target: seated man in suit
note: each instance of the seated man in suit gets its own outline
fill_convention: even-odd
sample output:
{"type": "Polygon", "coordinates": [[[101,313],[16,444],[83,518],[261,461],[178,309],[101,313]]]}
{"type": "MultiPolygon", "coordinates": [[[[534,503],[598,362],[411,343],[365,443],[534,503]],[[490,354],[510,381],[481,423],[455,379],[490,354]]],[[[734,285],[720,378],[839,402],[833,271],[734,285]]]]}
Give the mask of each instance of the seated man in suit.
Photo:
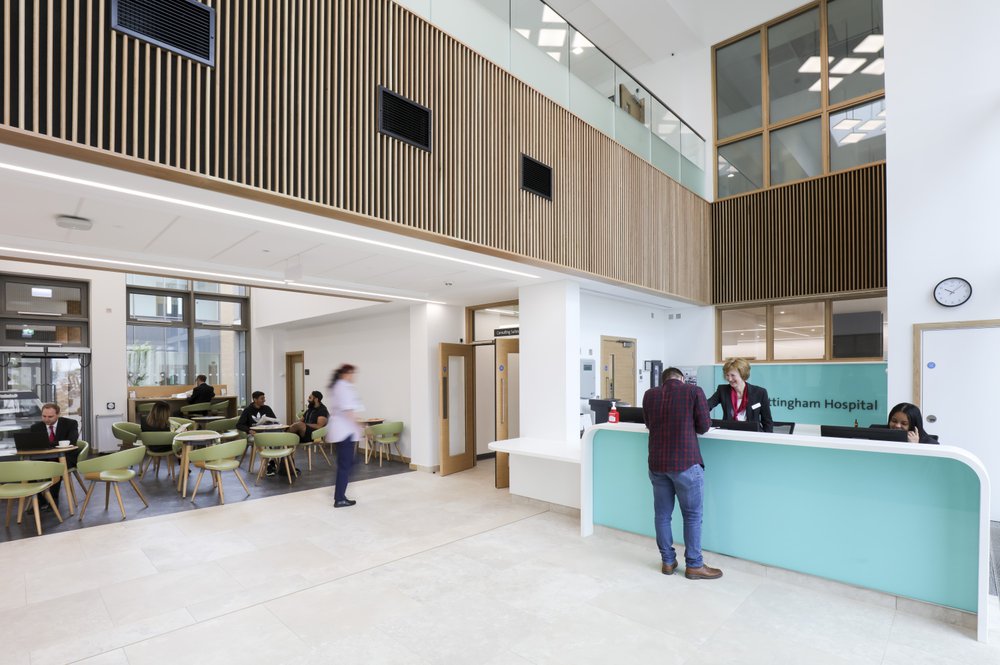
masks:
{"type": "Polygon", "coordinates": [[[189,404],[196,404],[210,402],[215,398],[215,392],[213,386],[207,384],[207,377],[203,374],[199,374],[196,378],[196,384],[187,400],[189,404]]]}
{"type": "MultiPolygon", "coordinates": [[[[79,428],[76,420],[60,416],[61,409],[59,405],[54,403],[47,403],[42,406],[41,413],[41,421],[30,426],[30,432],[42,432],[46,434],[53,448],[57,446],[59,441],[67,440],[76,445],[79,438],[79,428]]],[[[79,453],[78,448],[66,453],[67,468],[73,469],[76,465],[79,453]]],[[[50,489],[54,502],[58,504],[60,490],[62,483],[57,483],[50,489]]],[[[50,509],[46,503],[41,507],[44,511],[50,509]]]]}

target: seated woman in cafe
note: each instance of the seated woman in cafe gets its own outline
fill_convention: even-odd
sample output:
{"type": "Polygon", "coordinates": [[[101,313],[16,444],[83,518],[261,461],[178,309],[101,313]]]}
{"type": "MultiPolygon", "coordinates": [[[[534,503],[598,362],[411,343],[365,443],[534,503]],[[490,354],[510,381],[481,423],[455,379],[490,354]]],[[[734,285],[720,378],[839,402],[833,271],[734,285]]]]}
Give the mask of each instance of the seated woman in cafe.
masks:
{"type": "Polygon", "coordinates": [[[923,429],[923,420],[920,410],[916,405],[904,402],[896,405],[890,411],[887,426],[891,429],[901,429],[907,431],[907,439],[908,443],[939,444],[937,438],[930,435],[923,429]]]}
{"type": "MultiPolygon", "coordinates": [[[[141,421],[141,431],[146,432],[168,432],[172,430],[171,423],[169,419],[171,414],[170,407],[165,401],[156,401],[150,411],[141,421]]],[[[166,452],[171,449],[171,446],[146,446],[151,452],[166,452]]]]}

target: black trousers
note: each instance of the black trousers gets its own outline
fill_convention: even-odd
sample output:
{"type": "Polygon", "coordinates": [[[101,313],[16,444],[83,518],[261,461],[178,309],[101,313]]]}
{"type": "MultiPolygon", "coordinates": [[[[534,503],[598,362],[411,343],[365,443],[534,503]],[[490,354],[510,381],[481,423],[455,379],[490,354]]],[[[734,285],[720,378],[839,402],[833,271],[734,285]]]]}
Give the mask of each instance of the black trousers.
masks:
{"type": "Polygon", "coordinates": [[[337,443],[337,466],[335,492],[334,497],[335,501],[346,500],[346,488],[348,484],[351,470],[353,466],[357,443],[353,441],[349,437],[344,440],[337,443]]]}

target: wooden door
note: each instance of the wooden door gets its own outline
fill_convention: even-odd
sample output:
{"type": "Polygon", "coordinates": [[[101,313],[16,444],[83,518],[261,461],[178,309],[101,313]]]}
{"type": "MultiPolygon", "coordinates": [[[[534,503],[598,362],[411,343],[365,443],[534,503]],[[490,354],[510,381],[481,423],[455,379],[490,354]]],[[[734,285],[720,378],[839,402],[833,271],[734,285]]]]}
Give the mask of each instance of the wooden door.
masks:
{"type": "Polygon", "coordinates": [[[602,398],[635,406],[636,392],[636,339],[609,337],[601,336],[601,394],[602,398]]]}
{"type": "Polygon", "coordinates": [[[441,476],[470,469],[475,465],[475,364],[474,345],[442,343],[440,349],[439,377],[441,410],[440,461],[440,472],[441,476]]]}
{"type": "MultiPolygon", "coordinates": [[[[496,440],[502,440],[519,437],[519,339],[500,338],[495,341],[496,419],[496,440]]],[[[495,463],[495,485],[497,489],[509,487],[509,453],[497,452],[495,463]]]]}
{"type": "Polygon", "coordinates": [[[294,423],[297,419],[298,410],[304,409],[304,352],[291,352],[286,354],[285,372],[286,380],[286,416],[285,423],[294,423]]]}

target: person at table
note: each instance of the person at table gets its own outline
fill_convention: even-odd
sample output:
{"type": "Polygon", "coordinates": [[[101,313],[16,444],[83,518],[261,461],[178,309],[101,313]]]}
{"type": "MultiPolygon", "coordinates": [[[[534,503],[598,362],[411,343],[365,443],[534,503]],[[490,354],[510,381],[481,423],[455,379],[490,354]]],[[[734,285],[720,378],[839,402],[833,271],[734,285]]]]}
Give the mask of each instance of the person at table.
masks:
{"type": "Polygon", "coordinates": [[[261,391],[254,391],[252,394],[252,402],[244,408],[236,425],[236,429],[245,432],[249,432],[250,428],[256,425],[265,417],[273,419],[277,423],[277,418],[271,407],[266,405],[266,395],[261,391]]]}
{"type": "MultiPolygon", "coordinates": [[[[170,421],[171,410],[169,404],[164,401],[157,401],[153,405],[149,413],[141,420],[140,424],[142,432],[168,432],[172,431],[172,425],[170,421]]],[[[156,453],[161,453],[168,452],[172,449],[172,445],[148,445],[144,443],[149,451],[156,453]]]]}
{"type": "MultiPolygon", "coordinates": [[[[72,444],[76,444],[79,438],[79,429],[78,422],[72,418],[61,417],[61,407],[54,403],[47,403],[42,406],[41,413],[41,421],[31,425],[30,431],[45,433],[53,448],[57,447],[60,441],[68,441],[72,444]]],[[[69,469],[76,467],[79,453],[77,448],[66,452],[66,464],[69,469]]],[[[51,490],[54,503],[58,504],[62,482],[54,484],[51,490]]],[[[52,457],[46,456],[42,457],[35,457],[32,459],[58,459],[57,455],[52,457]]],[[[41,510],[50,510],[48,504],[41,506],[41,510]]]]}
{"type": "Polygon", "coordinates": [[[207,377],[203,374],[199,374],[196,378],[196,384],[187,400],[189,404],[197,404],[210,402],[214,399],[215,395],[214,387],[207,383],[207,377]]]}
{"type": "Polygon", "coordinates": [[[756,423],[758,431],[773,432],[773,421],[769,405],[769,397],[765,388],[747,383],[750,376],[750,364],[745,358],[730,358],[723,366],[724,379],[728,382],[718,386],[716,391],[707,401],[709,411],[721,405],[723,414],[722,420],[732,420],[756,423]]]}
{"type": "Polygon", "coordinates": [[[357,501],[347,498],[346,489],[354,459],[357,444],[362,433],[361,426],[357,420],[357,414],[364,411],[364,407],[359,398],[353,384],[357,370],[353,365],[345,364],[334,372],[330,386],[331,390],[329,411],[330,415],[325,442],[337,444],[337,467],[334,500],[334,508],[346,507],[355,505],[357,501]]]}
{"type": "Polygon", "coordinates": [[[314,390],[307,398],[308,407],[300,420],[292,424],[288,431],[299,435],[301,443],[307,443],[312,441],[313,434],[316,430],[326,426],[329,418],[329,412],[326,406],[322,403],[323,397],[321,392],[314,390]]]}
{"type": "Polygon", "coordinates": [[[932,444],[939,444],[938,440],[930,435],[924,430],[922,414],[916,405],[904,402],[896,405],[890,410],[887,425],[890,429],[900,429],[907,432],[907,439],[909,443],[932,444]]]}

